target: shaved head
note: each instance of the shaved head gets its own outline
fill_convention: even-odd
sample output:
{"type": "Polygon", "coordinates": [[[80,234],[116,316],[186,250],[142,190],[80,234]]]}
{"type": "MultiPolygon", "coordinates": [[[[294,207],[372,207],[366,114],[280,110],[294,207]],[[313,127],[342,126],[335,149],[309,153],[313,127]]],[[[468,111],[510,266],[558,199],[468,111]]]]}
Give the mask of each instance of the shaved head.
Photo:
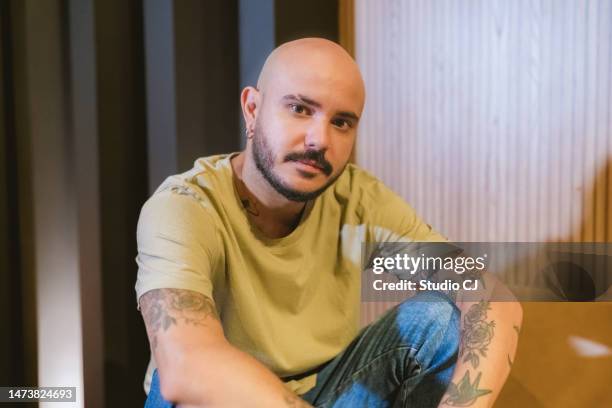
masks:
{"type": "Polygon", "coordinates": [[[303,76],[313,72],[320,74],[324,73],[329,76],[340,75],[353,84],[355,97],[359,97],[362,101],[365,95],[364,84],[358,66],[350,55],[339,45],[331,41],[320,38],[304,38],[282,44],[271,53],[266,60],[258,78],[257,87],[260,91],[265,92],[266,88],[281,76],[292,74],[292,76],[303,76]]]}
{"type": "Polygon", "coordinates": [[[247,140],[244,177],[253,185],[264,185],[289,201],[302,202],[316,198],[340,176],[348,162],[354,143],[358,123],[363,109],[365,96],[364,82],[356,62],[341,46],[329,40],[318,38],[306,38],[286,43],[275,49],[267,58],[259,76],[256,88],[246,87],[240,96],[247,132],[247,140]]]}

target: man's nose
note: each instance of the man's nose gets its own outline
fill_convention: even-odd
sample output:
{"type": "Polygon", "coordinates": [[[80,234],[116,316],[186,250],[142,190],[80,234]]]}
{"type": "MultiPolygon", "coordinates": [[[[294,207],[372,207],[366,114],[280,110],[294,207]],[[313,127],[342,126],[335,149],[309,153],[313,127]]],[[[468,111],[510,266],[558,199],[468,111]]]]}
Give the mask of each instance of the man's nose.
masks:
{"type": "Polygon", "coordinates": [[[329,124],[324,121],[316,121],[308,130],[306,135],[305,142],[305,146],[307,149],[320,150],[325,150],[329,147],[330,137],[330,132],[331,130],[329,124]]]}

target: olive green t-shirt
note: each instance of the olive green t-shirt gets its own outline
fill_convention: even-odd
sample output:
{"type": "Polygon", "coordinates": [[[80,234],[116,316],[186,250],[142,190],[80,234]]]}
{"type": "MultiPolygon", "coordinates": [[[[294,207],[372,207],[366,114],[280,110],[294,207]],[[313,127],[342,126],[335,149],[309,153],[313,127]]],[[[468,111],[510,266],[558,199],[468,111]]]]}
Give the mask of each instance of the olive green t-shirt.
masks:
{"type": "MultiPolygon", "coordinates": [[[[231,344],[256,358],[281,378],[304,373],[328,361],[342,351],[358,333],[361,283],[361,248],[363,242],[414,241],[438,241],[444,239],[418,218],[413,209],[381,182],[357,166],[349,164],[336,182],[310,204],[296,228],[286,237],[275,239],[267,238],[249,221],[235,188],[230,160],[233,154],[202,158],[196,161],[193,170],[167,178],[142,208],[137,230],[138,252],[136,260],[139,268],[136,285],[137,299],[148,291],[161,288],[187,289],[201,293],[213,299],[220,316],[225,336],[231,344]]],[[[286,385],[298,394],[303,394],[315,385],[316,374],[297,380],[288,381],[286,385]]],[[[149,364],[145,383],[146,392],[155,362],[149,364]]]]}

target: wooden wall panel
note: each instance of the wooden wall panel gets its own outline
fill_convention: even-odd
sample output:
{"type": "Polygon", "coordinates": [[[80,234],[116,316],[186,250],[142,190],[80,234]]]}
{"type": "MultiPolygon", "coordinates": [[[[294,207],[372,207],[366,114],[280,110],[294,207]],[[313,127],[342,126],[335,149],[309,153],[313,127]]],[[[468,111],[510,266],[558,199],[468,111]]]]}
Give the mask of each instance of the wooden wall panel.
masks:
{"type": "Polygon", "coordinates": [[[355,0],[355,48],[357,61],[362,68],[367,88],[367,101],[357,146],[357,162],[377,175],[413,205],[425,220],[454,241],[612,241],[612,217],[608,216],[612,193],[609,160],[612,148],[612,1],[548,0],[535,1],[355,0]]]}

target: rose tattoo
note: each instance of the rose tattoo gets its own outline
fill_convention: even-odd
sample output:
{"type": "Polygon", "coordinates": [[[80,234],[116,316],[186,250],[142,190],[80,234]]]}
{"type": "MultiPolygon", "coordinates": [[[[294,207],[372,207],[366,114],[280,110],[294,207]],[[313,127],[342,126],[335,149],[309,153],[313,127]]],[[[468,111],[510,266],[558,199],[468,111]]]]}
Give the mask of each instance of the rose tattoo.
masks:
{"type": "Polygon", "coordinates": [[[460,349],[463,356],[463,362],[470,361],[474,368],[478,367],[480,360],[480,356],[486,357],[487,348],[491,342],[494,334],[495,321],[486,322],[487,310],[490,310],[489,302],[481,301],[471,306],[464,318],[464,327],[462,331],[462,337],[463,347],[460,349]]]}

